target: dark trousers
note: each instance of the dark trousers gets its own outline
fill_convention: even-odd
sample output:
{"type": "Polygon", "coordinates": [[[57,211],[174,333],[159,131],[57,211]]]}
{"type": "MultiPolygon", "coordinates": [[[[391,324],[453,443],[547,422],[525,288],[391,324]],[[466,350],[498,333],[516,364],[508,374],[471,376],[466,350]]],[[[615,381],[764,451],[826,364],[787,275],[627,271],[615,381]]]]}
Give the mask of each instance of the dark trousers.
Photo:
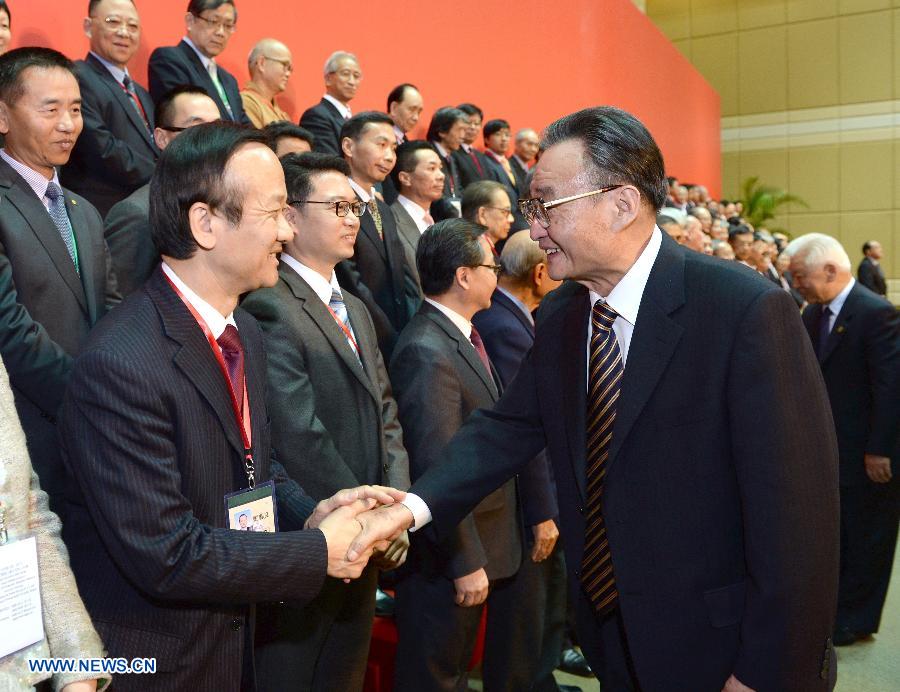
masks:
{"type": "Polygon", "coordinates": [[[837,627],[860,633],[877,633],[890,579],[900,520],[900,478],[896,477],[887,484],[868,483],[861,486],[846,486],[840,488],[841,522],[840,574],[838,596],[837,627]]]}
{"type": "Polygon", "coordinates": [[[573,595],[576,610],[577,628],[581,649],[590,666],[600,682],[602,692],[641,692],[628,651],[627,640],[618,607],[605,616],[599,616],[580,588],[577,593],[573,595]]]}
{"type": "Polygon", "coordinates": [[[255,651],[258,692],[360,691],[363,687],[374,614],[375,594],[378,570],[373,566],[368,566],[360,578],[347,584],[341,580],[328,577],[318,597],[304,608],[295,608],[287,604],[265,604],[258,608],[255,651]]]}

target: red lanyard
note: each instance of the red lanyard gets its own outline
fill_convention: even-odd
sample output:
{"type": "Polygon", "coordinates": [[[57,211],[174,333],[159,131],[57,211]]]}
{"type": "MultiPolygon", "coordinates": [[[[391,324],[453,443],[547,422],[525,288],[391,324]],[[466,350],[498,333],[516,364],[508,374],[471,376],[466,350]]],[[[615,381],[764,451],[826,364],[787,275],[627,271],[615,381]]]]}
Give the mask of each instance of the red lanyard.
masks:
{"type": "Polygon", "coordinates": [[[248,398],[245,377],[242,384],[243,390],[243,406],[239,407],[238,402],[221,348],[205,321],[195,309],[167,274],[163,272],[166,279],[173,290],[178,296],[193,316],[203,332],[215,357],[228,389],[235,419],[240,432],[245,452],[244,462],[250,489],[255,488],[254,476],[255,472],[251,446],[252,432],[248,398]]]}
{"type": "Polygon", "coordinates": [[[346,325],[329,305],[325,305],[329,311],[340,328],[341,328],[348,340],[352,345],[358,357],[361,358],[359,347],[352,333],[346,325]]]}

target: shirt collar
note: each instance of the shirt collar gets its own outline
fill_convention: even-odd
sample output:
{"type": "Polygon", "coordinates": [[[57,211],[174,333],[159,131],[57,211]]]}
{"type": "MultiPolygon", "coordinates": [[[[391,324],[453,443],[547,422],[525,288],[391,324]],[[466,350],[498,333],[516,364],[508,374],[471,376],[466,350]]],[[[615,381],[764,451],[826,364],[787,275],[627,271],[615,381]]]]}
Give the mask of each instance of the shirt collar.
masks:
{"type": "Polygon", "coordinates": [[[834,316],[838,316],[851,290],[856,282],[854,278],[851,277],[851,279],[838,295],[829,303],[822,307],[827,307],[834,316]]]}
{"type": "Polygon", "coordinates": [[[332,295],[335,288],[342,295],[341,289],[336,277],[336,274],[333,269],[330,281],[320,274],[295,258],[286,253],[282,253],[281,260],[295,271],[310,287],[325,305],[329,305],[331,300],[332,295]]]}
{"type": "Polygon", "coordinates": [[[527,318],[532,325],[534,324],[534,320],[533,316],[524,303],[514,295],[502,287],[498,285],[497,290],[513,302],[527,318]]]}
{"type": "Polygon", "coordinates": [[[647,245],[641,254],[631,267],[606,297],[601,296],[593,291],[590,291],[591,306],[599,299],[602,299],[617,312],[619,316],[633,326],[635,326],[643,293],[645,289],[651,270],[660,250],[662,239],[661,232],[657,226],[653,231],[647,245]]]}
{"type": "Polygon", "coordinates": [[[185,36],[182,40],[193,49],[201,61],[205,70],[209,71],[210,64],[215,64],[215,61],[213,59],[206,56],[199,50],[189,37],[185,36]]]}
{"type": "Polygon", "coordinates": [[[130,77],[127,68],[123,70],[102,57],[94,51],[90,51],[90,54],[102,64],[106,67],[106,68],[119,84],[124,86],[125,77],[130,77]]]}
{"type": "Polygon", "coordinates": [[[461,147],[466,154],[471,153],[472,149],[471,145],[465,143],[461,143],[461,147]]]}
{"type": "Polygon", "coordinates": [[[436,141],[432,141],[433,145],[441,156],[443,158],[447,159],[450,155],[444,147],[440,143],[436,141]]]}
{"type": "Polygon", "coordinates": [[[352,114],[350,108],[329,94],[326,94],[322,97],[336,107],[341,115],[346,119],[350,118],[352,114]]]}
{"type": "Polygon", "coordinates": [[[410,215],[414,221],[424,223],[424,218],[429,212],[429,210],[423,208],[418,204],[407,197],[401,194],[397,199],[401,205],[410,215]]]}
{"type": "Polygon", "coordinates": [[[222,316],[220,312],[203,299],[180,279],[175,272],[164,260],[161,265],[163,271],[182,294],[187,301],[206,323],[214,338],[218,339],[229,325],[236,327],[233,312],[226,317],[222,316]]]}
{"type": "Polygon", "coordinates": [[[395,135],[397,138],[398,142],[405,142],[408,136],[396,125],[393,126],[395,135]]]}
{"type": "Polygon", "coordinates": [[[362,200],[368,204],[374,197],[374,187],[367,191],[354,180],[351,178],[349,178],[349,182],[351,186],[355,192],[362,200]]]}
{"type": "Polygon", "coordinates": [[[424,300],[445,315],[460,331],[467,339],[471,339],[472,326],[471,322],[458,313],[442,304],[427,297],[424,300]]]}
{"type": "Polygon", "coordinates": [[[529,164],[523,160],[515,154],[513,154],[513,158],[519,162],[519,163],[526,172],[530,170],[529,164]]]}
{"type": "Polygon", "coordinates": [[[49,181],[43,174],[16,160],[8,155],[5,149],[0,149],[0,157],[14,169],[27,183],[39,198],[43,200],[46,196],[46,191],[50,182],[54,182],[59,185],[58,172],[54,167],[53,178],[49,181]]]}

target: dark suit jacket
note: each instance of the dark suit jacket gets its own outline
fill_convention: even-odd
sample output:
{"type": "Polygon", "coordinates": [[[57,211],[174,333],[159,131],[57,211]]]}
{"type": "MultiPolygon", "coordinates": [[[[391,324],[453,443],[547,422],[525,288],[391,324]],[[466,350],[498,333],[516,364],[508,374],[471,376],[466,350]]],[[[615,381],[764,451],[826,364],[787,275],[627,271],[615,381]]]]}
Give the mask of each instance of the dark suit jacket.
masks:
{"type": "Polygon", "coordinates": [[[333,104],[322,97],[319,103],[307,109],[302,115],[299,124],[313,134],[315,138],[314,151],[342,156],[340,141],[340,133],[345,119],[333,104]]]}
{"type": "Polygon", "coordinates": [[[421,234],[418,227],[413,219],[399,201],[395,201],[390,206],[395,218],[399,238],[403,247],[405,259],[411,275],[420,290],[420,279],[416,263],[416,252],[421,234]]]}
{"type": "MultiPolygon", "coordinates": [[[[645,287],[621,385],[605,482],[603,506],[622,618],[636,675],[644,691],[719,690],[731,674],[755,690],[827,690],[833,657],[829,639],[834,627],[838,566],[838,498],[836,441],[821,374],[793,302],[785,292],[738,266],[685,250],[663,233],[661,248],[645,287]]],[[[436,535],[452,535],[453,527],[479,500],[510,477],[547,445],[558,489],[561,535],[573,591],[578,589],[585,534],[586,348],[590,307],[587,288],[570,282],[547,296],[540,309],[535,344],[517,376],[493,410],[475,412],[442,455],[442,463],[411,487],[431,508],[436,535]]]]}
{"type": "Polygon", "coordinates": [[[104,232],[118,280],[118,286],[124,297],[136,291],[148,279],[160,262],[160,257],[152,240],[149,216],[149,183],[114,206],[105,217],[104,232]]]}
{"type": "Polygon", "coordinates": [[[73,358],[79,351],[93,325],[119,300],[114,273],[103,235],[102,222],[95,208],[86,200],[65,190],[66,206],[77,244],[81,275],[77,273],[63,241],[41,200],[23,178],[4,161],[0,160],[0,351],[8,371],[18,413],[25,432],[33,464],[40,477],[42,487],[55,503],[65,484],[57,443],[56,417],[69,377],[73,358]]]}
{"type": "Polygon", "coordinates": [[[309,494],[318,501],[342,489],[369,483],[405,489],[409,486],[408,460],[386,370],[377,342],[374,326],[363,303],[350,294],[343,295],[362,361],[361,365],[333,316],[305,280],[283,261],[279,268],[279,282],[273,287],[256,290],[241,305],[259,321],[265,337],[268,365],[270,414],[273,424],[273,448],[290,476],[301,481],[309,494]]]}
{"type": "Polygon", "coordinates": [[[451,203],[451,199],[461,200],[464,189],[457,165],[452,155],[448,157],[443,156],[437,148],[434,142],[431,142],[438,154],[442,164],[442,169],[445,176],[443,196],[431,204],[431,214],[436,222],[442,220],[450,218],[456,218],[460,217],[460,211],[451,203]]]}
{"type": "Polygon", "coordinates": [[[270,457],[270,427],[266,407],[266,359],[258,324],[240,308],[234,312],[243,347],[257,482],[276,481],[280,533],[272,534],[228,530],[223,496],[247,487],[242,446],[224,378],[196,321],[159,271],[96,329],[75,365],[63,412],[61,430],[66,466],[76,482],[68,488],[64,535],[81,595],[111,657],[156,656],[158,674],[128,681],[128,690],[239,690],[252,639],[252,604],[265,600],[310,600],[317,594],[326,576],[327,548],[320,530],[299,531],[315,505],[270,457]]]}
{"type": "MultiPolygon", "coordinates": [[[[492,363],[496,369],[503,388],[510,385],[534,342],[534,326],[515,303],[500,290],[496,290],[492,297],[491,307],[476,314],[473,319],[473,323],[480,334],[492,363]]],[[[529,527],[558,516],[555,481],[546,454],[542,451],[519,475],[519,488],[525,525],[529,527]]]]}
{"type": "Polygon", "coordinates": [[[887,292],[887,284],[882,266],[874,264],[869,257],[864,257],[859,264],[857,276],[860,283],[867,288],[877,294],[885,296],[887,292]]]}
{"type": "Polygon", "coordinates": [[[528,172],[513,155],[507,159],[510,162],[513,173],[516,179],[516,187],[520,196],[525,196],[524,194],[528,172]]]}
{"type": "MultiPolygon", "coordinates": [[[[891,457],[895,478],[900,470],[900,317],[893,306],[858,282],[851,290],[834,323],[820,361],[832,408],[840,455],[840,481],[842,486],[858,486],[870,483],[865,471],[864,458],[865,453],[891,457]]],[[[822,305],[809,305],[803,313],[803,319],[817,353],[822,305]]]]}
{"type": "Polygon", "coordinates": [[[418,284],[407,265],[402,244],[398,235],[394,214],[384,202],[377,200],[382,222],[384,240],[379,236],[370,212],[365,213],[361,220],[353,257],[340,263],[335,269],[340,286],[362,300],[372,317],[378,337],[378,342],[385,359],[389,359],[397,334],[405,326],[419,301],[418,284]]]}
{"type": "Polygon", "coordinates": [[[496,161],[489,155],[485,153],[485,160],[487,161],[491,174],[490,178],[500,183],[506,188],[511,204],[513,211],[514,221],[511,227],[511,232],[528,228],[527,222],[522,214],[518,211],[518,199],[528,197],[528,191],[524,189],[519,189],[518,185],[514,185],[500,163],[496,161]]]}
{"type": "Polygon", "coordinates": [[[154,101],[158,102],[169,90],[177,86],[188,84],[203,88],[217,104],[222,120],[229,120],[248,125],[252,124],[244,112],[237,80],[217,62],[217,72],[219,80],[227,96],[232,115],[229,114],[212,80],[196,52],[183,40],[174,46],[156,48],[149,58],[148,73],[150,92],[154,101]]]}
{"type": "Polygon", "coordinates": [[[458,171],[463,190],[470,184],[477,181],[491,179],[491,173],[484,154],[473,147],[472,152],[480,165],[480,169],[475,163],[470,155],[461,147],[457,151],[453,152],[452,156],[458,171]]]}
{"type": "MultiPolygon", "coordinates": [[[[420,477],[441,458],[441,450],[472,412],[481,407],[490,407],[498,398],[498,389],[492,374],[487,373],[472,344],[447,317],[428,303],[424,303],[400,336],[389,368],[394,386],[410,462],[410,475],[413,480],[420,477]]],[[[505,483],[478,503],[470,513],[460,516],[440,541],[433,541],[427,533],[414,532],[407,567],[432,575],[442,575],[451,579],[466,575],[483,567],[491,580],[509,577],[517,572],[522,558],[522,539],[514,480],[507,479],[505,483]]]]}
{"type": "Polygon", "coordinates": [[[104,65],[89,53],[85,60],[76,62],[76,73],[81,91],[84,127],[68,162],[59,172],[63,185],[87,198],[104,217],[113,205],[150,180],[159,152],[152,138],[154,104],[149,93],[135,81],[134,86],[150,124],[150,131],[135,108],[129,96],[104,65]]]}

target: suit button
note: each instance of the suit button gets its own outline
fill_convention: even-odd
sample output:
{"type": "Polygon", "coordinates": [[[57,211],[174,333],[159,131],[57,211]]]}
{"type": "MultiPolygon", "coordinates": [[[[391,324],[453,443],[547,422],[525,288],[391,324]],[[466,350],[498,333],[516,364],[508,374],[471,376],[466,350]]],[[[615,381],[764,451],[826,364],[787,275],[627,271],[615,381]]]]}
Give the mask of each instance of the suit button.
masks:
{"type": "Polygon", "coordinates": [[[578,510],[581,515],[584,515],[585,508],[583,506],[578,508],[580,509],[578,510]]]}
{"type": "Polygon", "coordinates": [[[239,631],[241,629],[242,625],[242,620],[239,618],[233,618],[231,622],[231,629],[235,631],[239,631]]]}
{"type": "Polygon", "coordinates": [[[389,470],[389,466],[386,462],[383,466],[383,470],[386,474],[389,470]]]}

